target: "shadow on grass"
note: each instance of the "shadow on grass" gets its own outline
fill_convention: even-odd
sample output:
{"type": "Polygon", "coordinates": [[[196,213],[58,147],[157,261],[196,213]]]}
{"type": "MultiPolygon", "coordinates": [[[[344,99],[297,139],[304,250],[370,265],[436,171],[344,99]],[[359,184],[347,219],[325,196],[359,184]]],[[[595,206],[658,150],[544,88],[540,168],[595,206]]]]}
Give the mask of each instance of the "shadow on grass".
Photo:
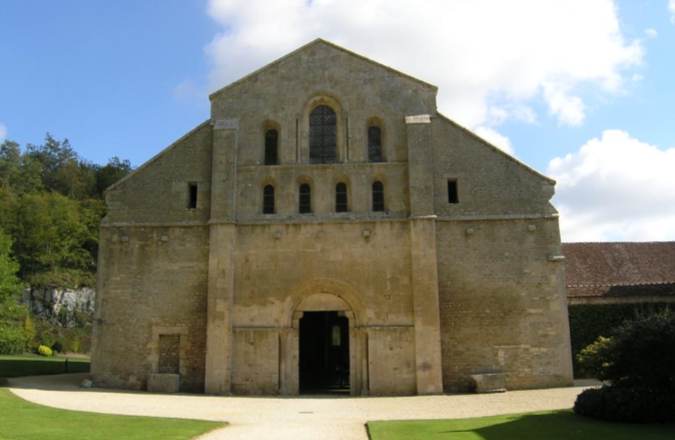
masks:
{"type": "Polygon", "coordinates": [[[635,425],[611,423],[578,416],[570,410],[541,413],[533,413],[458,420],[436,420],[369,422],[368,427],[371,440],[529,440],[564,440],[568,439],[583,440],[671,440],[675,438],[675,424],[663,425],[635,425]]]}

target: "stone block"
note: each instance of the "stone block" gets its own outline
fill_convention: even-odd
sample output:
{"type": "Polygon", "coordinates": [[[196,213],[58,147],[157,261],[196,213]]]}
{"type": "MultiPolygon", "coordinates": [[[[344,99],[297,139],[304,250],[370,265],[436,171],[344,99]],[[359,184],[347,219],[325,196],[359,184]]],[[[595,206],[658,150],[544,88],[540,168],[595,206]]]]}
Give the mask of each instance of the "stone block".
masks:
{"type": "Polygon", "coordinates": [[[491,393],[506,392],[506,374],[500,374],[496,373],[494,374],[483,374],[471,375],[471,377],[475,383],[475,391],[478,393],[491,393]]]}
{"type": "Polygon", "coordinates": [[[156,393],[178,393],[180,386],[180,374],[150,374],[148,378],[148,391],[156,393]]]}

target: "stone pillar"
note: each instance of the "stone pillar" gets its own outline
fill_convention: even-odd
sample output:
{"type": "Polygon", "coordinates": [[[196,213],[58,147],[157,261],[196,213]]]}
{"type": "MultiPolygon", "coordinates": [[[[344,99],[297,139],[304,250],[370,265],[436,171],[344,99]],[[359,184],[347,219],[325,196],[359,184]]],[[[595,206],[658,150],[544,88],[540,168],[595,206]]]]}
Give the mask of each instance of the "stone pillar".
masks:
{"type": "Polygon", "coordinates": [[[236,120],[216,120],[213,129],[213,150],[211,196],[208,287],[207,314],[207,328],[205,392],[211,394],[231,394],[232,356],[232,316],[234,285],[235,234],[236,176],[238,129],[236,120]]]}
{"type": "Polygon", "coordinates": [[[436,242],[436,219],[434,206],[433,161],[430,116],[425,115],[406,117],[409,166],[411,250],[416,358],[417,393],[421,395],[442,393],[443,389],[438,281],[436,242]]]}

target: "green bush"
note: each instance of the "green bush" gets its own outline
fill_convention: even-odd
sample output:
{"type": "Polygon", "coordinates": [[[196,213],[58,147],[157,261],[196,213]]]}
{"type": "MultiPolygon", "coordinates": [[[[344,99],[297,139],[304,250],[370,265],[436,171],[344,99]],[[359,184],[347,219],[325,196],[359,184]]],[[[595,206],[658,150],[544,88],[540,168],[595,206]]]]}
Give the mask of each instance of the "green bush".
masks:
{"type": "Polygon", "coordinates": [[[619,304],[575,305],[569,306],[569,319],[574,368],[574,377],[579,378],[590,377],[579,363],[578,354],[586,347],[596,341],[599,336],[609,337],[613,328],[621,326],[626,320],[633,320],[639,317],[661,313],[669,307],[669,303],[642,303],[640,304],[619,304]]]}
{"type": "Polygon", "coordinates": [[[38,354],[42,356],[52,356],[53,354],[52,350],[48,347],[43,345],[40,345],[38,348],[38,354]]]}
{"type": "Polygon", "coordinates": [[[26,344],[25,337],[20,328],[5,326],[0,323],[0,354],[7,355],[17,355],[23,353],[26,344]]]}
{"type": "Polygon", "coordinates": [[[629,321],[613,330],[610,339],[602,338],[582,351],[579,357],[582,365],[595,374],[597,378],[610,383],[599,389],[588,390],[579,395],[574,407],[575,413],[613,421],[645,423],[658,422],[675,422],[675,314],[667,309],[663,312],[629,321]]]}
{"type": "Polygon", "coordinates": [[[667,423],[675,421],[675,399],[671,394],[660,392],[656,393],[643,388],[626,388],[609,386],[586,390],[577,397],[574,407],[575,413],[586,416],[609,421],[629,423],[667,423]]]}

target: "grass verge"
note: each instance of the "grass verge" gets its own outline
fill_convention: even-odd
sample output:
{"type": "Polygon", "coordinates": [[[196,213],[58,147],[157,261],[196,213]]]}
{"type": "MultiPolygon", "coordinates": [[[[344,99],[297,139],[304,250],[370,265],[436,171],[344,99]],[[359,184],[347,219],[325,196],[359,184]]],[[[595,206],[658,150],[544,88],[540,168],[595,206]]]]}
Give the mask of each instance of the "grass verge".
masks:
{"type": "Polygon", "coordinates": [[[675,438],[675,424],[665,425],[635,425],[604,422],[576,415],[571,410],[531,413],[468,419],[448,420],[396,421],[367,422],[371,440],[541,440],[565,440],[569,439],[580,440],[671,440],[675,438]]]}
{"type": "Polygon", "coordinates": [[[192,420],[112,415],[71,411],[51,408],[38,405],[20,399],[7,390],[0,388],[0,439],[44,440],[83,440],[87,439],[108,440],[126,439],[131,440],[186,440],[227,425],[226,423],[192,420]]]}
{"type": "MultiPolygon", "coordinates": [[[[27,355],[23,355],[19,356],[15,355],[0,355],[0,377],[10,378],[15,377],[43,375],[57,374],[66,373],[66,358],[59,356],[48,357],[27,355]]],[[[68,358],[68,373],[85,373],[90,371],[90,363],[89,359],[83,358],[68,358]]]]}

